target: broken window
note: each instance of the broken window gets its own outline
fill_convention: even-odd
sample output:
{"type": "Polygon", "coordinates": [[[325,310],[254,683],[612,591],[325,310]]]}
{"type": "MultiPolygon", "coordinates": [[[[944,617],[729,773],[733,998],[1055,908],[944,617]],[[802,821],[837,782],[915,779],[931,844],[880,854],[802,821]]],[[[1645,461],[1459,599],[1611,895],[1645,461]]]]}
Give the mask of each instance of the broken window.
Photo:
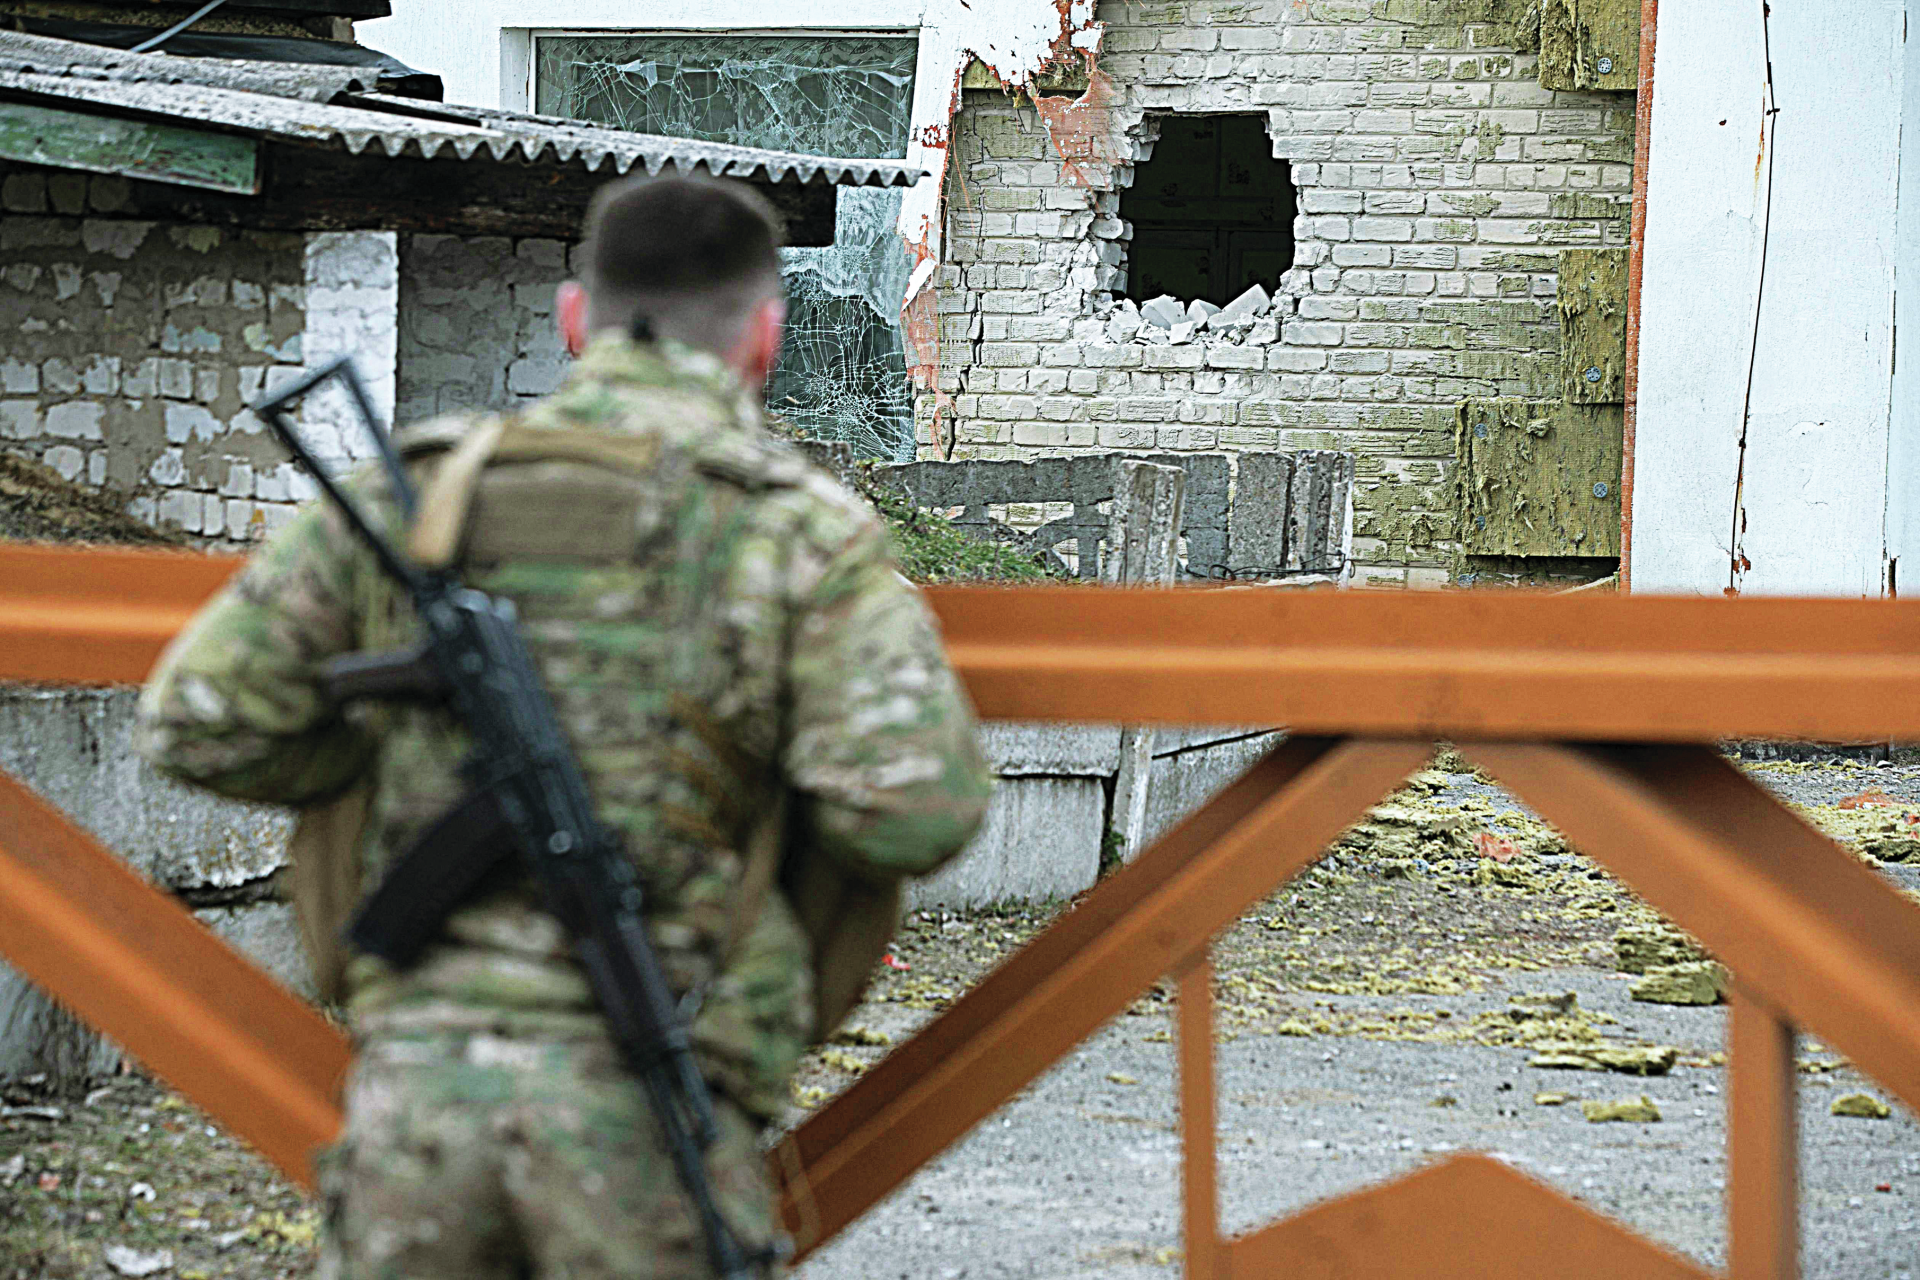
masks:
{"type": "Polygon", "coordinates": [[[1128,266],[1128,295],[1141,303],[1166,293],[1183,300],[1203,299],[1223,306],[1256,282],[1271,292],[1293,261],[1293,221],[1297,202],[1289,163],[1273,159],[1264,115],[1163,116],[1151,159],[1136,165],[1132,184],[1121,192],[1119,213],[1133,227],[1128,266]]]}
{"type": "MultiPolygon", "coordinates": [[[[906,152],[917,41],[915,37],[621,34],[540,36],[535,44],[535,110],[643,132],[843,157],[903,158],[906,152]]],[[[897,230],[900,190],[844,187],[838,191],[835,244],[783,250],[790,311],[782,355],[768,388],[769,407],[811,436],[850,442],[862,456],[902,461],[912,458],[914,445],[900,312],[912,265],[897,230]]]]}

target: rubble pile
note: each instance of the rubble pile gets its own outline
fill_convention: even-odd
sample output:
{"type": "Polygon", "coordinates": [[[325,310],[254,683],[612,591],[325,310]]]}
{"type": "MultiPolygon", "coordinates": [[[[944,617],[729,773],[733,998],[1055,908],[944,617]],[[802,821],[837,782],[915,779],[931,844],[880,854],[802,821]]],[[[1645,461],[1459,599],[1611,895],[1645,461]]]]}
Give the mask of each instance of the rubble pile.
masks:
{"type": "Polygon", "coordinates": [[[1138,305],[1131,299],[1119,299],[1105,318],[1104,337],[1115,344],[1176,345],[1203,342],[1262,347],[1277,342],[1288,299],[1272,297],[1262,285],[1254,284],[1223,307],[1203,299],[1184,303],[1167,294],[1138,305]]]}

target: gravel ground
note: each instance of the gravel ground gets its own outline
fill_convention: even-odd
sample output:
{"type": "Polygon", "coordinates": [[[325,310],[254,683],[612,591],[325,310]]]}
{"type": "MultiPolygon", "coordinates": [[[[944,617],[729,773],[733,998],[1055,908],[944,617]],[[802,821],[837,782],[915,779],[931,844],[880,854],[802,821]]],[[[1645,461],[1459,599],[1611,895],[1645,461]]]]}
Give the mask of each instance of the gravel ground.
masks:
{"type": "MultiPolygon", "coordinates": [[[[1223,1226],[1235,1233],[1458,1150],[1487,1150],[1676,1249],[1717,1267],[1724,1261],[1724,1008],[1652,1005],[1630,999],[1631,976],[1615,972],[1614,932],[1658,918],[1499,791],[1470,774],[1429,772],[1376,811],[1323,861],[1249,914],[1215,946],[1223,1226]],[[1657,1077],[1529,1066],[1543,1045],[1673,1050],[1677,1065],[1657,1077]],[[1579,1103],[1646,1095],[1660,1109],[1659,1123],[1588,1123],[1579,1103]]],[[[799,1270],[802,1280],[878,1280],[882,1277],[1124,1277],[1178,1274],[1179,1160],[1168,991],[1147,996],[799,1270]]],[[[129,1076],[81,1101],[10,1091],[0,1121],[0,1276],[112,1279],[107,1247],[173,1254],[169,1277],[293,1280],[312,1274],[313,1211],[261,1162],[165,1090],[129,1076]]],[[[1804,1270],[1810,1280],[1920,1280],[1920,1128],[1897,1103],[1885,1121],[1832,1116],[1831,1100],[1856,1091],[1885,1096],[1824,1045],[1800,1046],[1804,1270]]],[[[887,967],[841,1041],[811,1056],[795,1085],[794,1119],[826,1099],[1046,924],[1049,910],[914,916],[887,967]]],[[[1833,834],[1899,858],[1920,852],[1907,830],[1920,815],[1920,767],[1772,763],[1753,774],[1833,834]],[[1871,791],[1889,803],[1841,808],[1841,800],[1871,791]]],[[[1920,886],[1920,861],[1881,864],[1910,893],[1920,886]]]]}

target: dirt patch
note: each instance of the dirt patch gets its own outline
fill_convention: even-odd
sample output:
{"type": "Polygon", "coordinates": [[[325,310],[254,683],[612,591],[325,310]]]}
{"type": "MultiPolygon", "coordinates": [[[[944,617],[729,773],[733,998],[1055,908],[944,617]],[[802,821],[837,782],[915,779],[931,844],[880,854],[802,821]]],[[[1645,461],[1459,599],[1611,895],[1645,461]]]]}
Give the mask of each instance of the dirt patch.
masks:
{"type": "Polygon", "coordinates": [[[67,481],[51,469],[21,457],[0,451],[0,539],[16,541],[178,546],[192,545],[184,536],[158,530],[126,514],[115,499],[96,490],[67,481]]]}
{"type": "Polygon", "coordinates": [[[313,1274],[318,1210],[246,1145],[224,1133],[193,1105],[137,1074],[120,1078],[78,1100],[43,1096],[30,1086],[7,1088],[0,1114],[0,1277],[4,1280],[120,1280],[107,1261],[109,1249],[172,1256],[171,1269],[154,1273],[178,1280],[238,1277],[247,1280],[293,1280],[313,1274]]]}

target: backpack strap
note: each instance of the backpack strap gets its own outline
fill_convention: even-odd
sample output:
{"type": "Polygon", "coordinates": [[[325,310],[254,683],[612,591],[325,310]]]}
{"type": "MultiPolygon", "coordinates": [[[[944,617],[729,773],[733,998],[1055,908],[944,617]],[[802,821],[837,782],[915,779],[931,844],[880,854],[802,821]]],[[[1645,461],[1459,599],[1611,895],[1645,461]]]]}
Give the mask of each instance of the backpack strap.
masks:
{"type": "Polygon", "coordinates": [[[468,431],[436,469],[425,488],[408,542],[409,555],[418,566],[440,570],[454,563],[482,472],[494,453],[507,426],[507,420],[497,416],[484,419],[468,431]]]}

